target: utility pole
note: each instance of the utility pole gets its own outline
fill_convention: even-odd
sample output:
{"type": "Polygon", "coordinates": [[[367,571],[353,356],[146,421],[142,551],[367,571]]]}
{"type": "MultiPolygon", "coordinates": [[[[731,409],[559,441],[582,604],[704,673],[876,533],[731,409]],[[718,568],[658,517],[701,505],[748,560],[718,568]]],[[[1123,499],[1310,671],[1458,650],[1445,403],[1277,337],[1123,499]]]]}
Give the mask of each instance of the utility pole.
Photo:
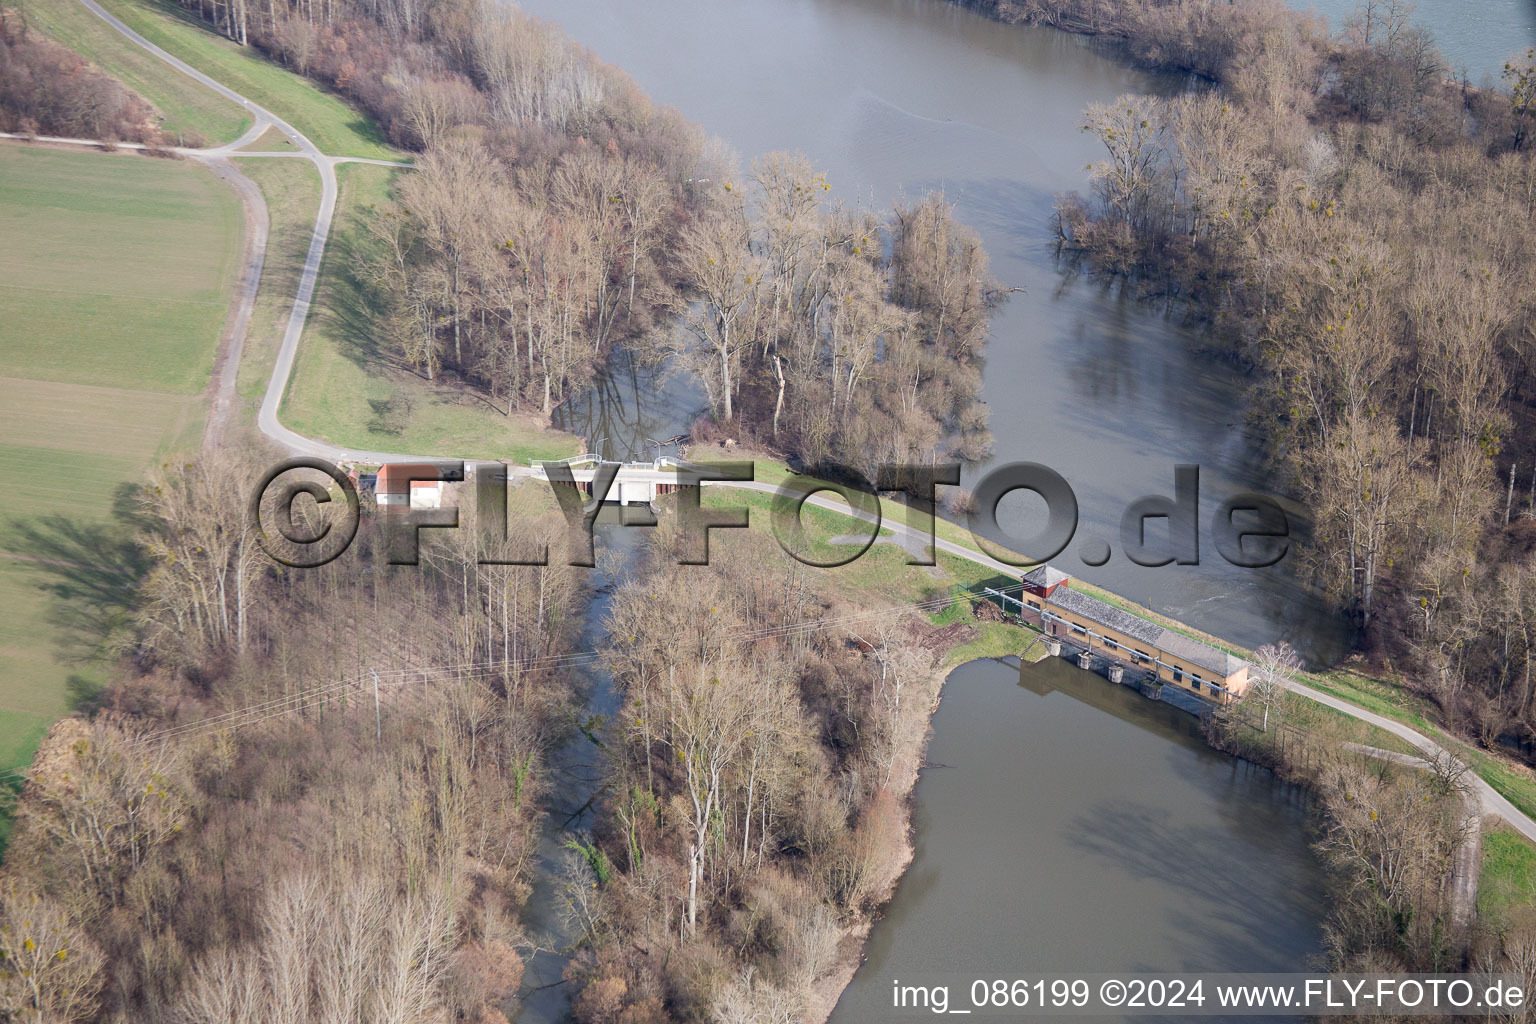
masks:
{"type": "Polygon", "coordinates": [[[375,670],[370,667],[370,672],[373,679],[373,691],[375,704],[376,720],[376,744],[381,747],[382,741],[381,715],[379,697],[379,678],[375,670]]]}

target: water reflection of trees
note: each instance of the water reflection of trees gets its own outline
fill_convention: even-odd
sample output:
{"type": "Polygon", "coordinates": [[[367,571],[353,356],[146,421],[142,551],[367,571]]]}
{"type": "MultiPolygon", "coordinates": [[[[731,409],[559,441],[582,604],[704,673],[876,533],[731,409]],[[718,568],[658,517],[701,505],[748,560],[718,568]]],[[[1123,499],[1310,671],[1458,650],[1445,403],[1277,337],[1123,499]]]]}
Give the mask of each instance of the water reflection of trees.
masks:
{"type": "Polygon", "coordinates": [[[593,382],[592,386],[557,409],[554,422],[563,429],[585,436],[590,446],[601,445],[600,455],[616,459],[649,458],[674,451],[670,446],[658,443],[686,431],[703,406],[696,385],[685,374],[666,363],[646,364],[627,351],[617,351],[593,382]]]}

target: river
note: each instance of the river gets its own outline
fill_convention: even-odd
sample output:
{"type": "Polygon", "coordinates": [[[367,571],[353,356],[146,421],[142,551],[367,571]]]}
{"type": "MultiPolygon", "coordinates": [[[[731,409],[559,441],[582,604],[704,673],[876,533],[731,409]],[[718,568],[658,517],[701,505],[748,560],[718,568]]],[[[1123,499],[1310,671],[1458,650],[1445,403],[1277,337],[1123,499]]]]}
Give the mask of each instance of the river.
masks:
{"type": "MultiPolygon", "coordinates": [[[[1228,566],[1204,540],[1201,566],[1148,568],[1132,565],[1119,551],[1119,522],[1126,505],[1144,494],[1171,494],[1175,464],[1200,465],[1202,520],[1231,492],[1274,489],[1260,435],[1249,423],[1245,381],[1234,368],[1199,354],[1199,337],[1119,287],[1068,272],[1051,252],[1051,209],[1058,192],[1087,187],[1085,167],[1101,155],[1076,126],[1083,107],[1128,92],[1172,93],[1185,82],[1128,70],[1081,38],[1042,29],[1004,26],[941,0],[666,0],[643,4],[598,0],[523,0],[524,9],[557,22],[602,58],[624,67],[648,93],[727,141],[745,158],[777,149],[800,150],[828,172],[838,198],[882,210],[895,198],[941,187],[983,238],[1000,281],[1021,288],[994,316],[984,377],[996,455],[966,472],[968,483],[994,465],[1019,459],[1046,463],[1065,475],[1079,497],[1081,538],[1107,540],[1116,556],[1098,569],[1080,563],[1076,541],[1054,564],[1137,601],[1246,646],[1286,638],[1313,660],[1333,659],[1349,646],[1347,625],[1283,563],[1259,572],[1228,566]]],[[[1203,747],[1191,718],[1056,660],[1032,667],[988,660],[956,669],[934,718],[930,761],[914,795],[917,856],[869,944],[869,958],[833,1015],[840,1024],[886,1019],[891,977],[939,971],[1300,970],[1320,947],[1322,870],[1307,848],[1307,812],[1292,789],[1203,747]]],[[[561,411],[565,423],[622,459],[687,428],[703,404],[695,387],[619,361],[595,391],[561,411]]],[[[1039,511],[1018,495],[1004,500],[1003,517],[1021,538],[1038,530],[1039,511]]]]}
{"type": "MultiPolygon", "coordinates": [[[[577,659],[583,688],[573,696],[572,717],[564,726],[561,740],[547,759],[551,788],[546,801],[531,892],[521,914],[522,923],[537,951],[528,960],[519,995],[518,1024],[554,1024],[569,1019],[570,987],[562,982],[568,951],[581,936],[570,920],[566,890],[569,868],[577,856],[568,844],[590,842],[597,799],[605,781],[601,743],[622,704],[622,694],[598,658],[577,659]]],[[[600,556],[576,651],[599,651],[606,641],[606,622],[614,590],[631,569],[648,532],[620,526],[617,507],[604,507],[594,525],[594,537],[600,556]]]]}
{"type": "MultiPolygon", "coordinates": [[[[1506,59],[1523,55],[1536,44],[1536,0],[1416,0],[1412,20],[1428,28],[1447,62],[1449,72],[1458,77],[1464,75],[1474,85],[1499,84],[1506,59]]],[[[1339,31],[1356,7],[1358,0],[1304,0],[1296,6],[1308,7],[1327,18],[1330,30],[1339,31]]]]}
{"type": "MultiPolygon", "coordinates": [[[[1013,659],[971,662],[956,669],[947,681],[913,805],[915,856],[867,947],[867,957],[837,1006],[832,1024],[854,1024],[889,1019],[892,978],[909,985],[971,973],[977,978],[1013,978],[1048,972],[1297,971],[1321,948],[1322,888],[1319,867],[1308,849],[1308,809],[1303,793],[1264,770],[1213,752],[1200,738],[1196,718],[1057,659],[1022,665],[1013,659]]],[[[949,1005],[970,1006],[956,990],[949,1005]]]]}
{"type": "MultiPolygon", "coordinates": [[[[604,0],[529,0],[524,9],[552,18],[600,55],[627,69],[656,100],[673,104],[745,156],[778,149],[799,149],[825,169],[842,200],[882,209],[899,196],[941,187],[986,243],[997,279],[1022,289],[994,314],[983,387],[996,443],[994,458],[965,472],[968,485],[994,465],[1019,460],[1046,463],[1067,478],[1080,504],[1078,539],[1056,561],[1060,568],[1247,647],[1284,637],[1314,659],[1332,659],[1348,646],[1346,625],[1283,564],[1263,571],[1226,565],[1206,539],[1199,566],[1141,567],[1118,554],[1121,516],[1143,494],[1171,494],[1176,464],[1200,465],[1203,531],[1220,500],[1240,490],[1271,490],[1264,447],[1246,418],[1245,381],[1233,367],[1198,354],[1199,338],[1114,285],[1064,273],[1052,250],[1051,214],[1057,193],[1085,187],[1085,165],[1099,158],[1096,143],[1076,128],[1086,104],[1128,92],[1173,92],[1185,83],[1126,70],[1082,38],[1042,29],[1003,26],[941,0],[670,0],[654,5],[617,4],[604,0]],[[1096,537],[1112,544],[1117,555],[1099,569],[1081,564],[1077,545],[1096,537]]],[[[606,454],[619,457],[687,427],[702,402],[673,380],[664,400],[649,378],[619,376],[563,413],[563,424],[593,437],[624,435],[606,454]]],[[[999,516],[1020,539],[1038,534],[1044,525],[1043,502],[1022,491],[1005,498],[999,516]]]]}

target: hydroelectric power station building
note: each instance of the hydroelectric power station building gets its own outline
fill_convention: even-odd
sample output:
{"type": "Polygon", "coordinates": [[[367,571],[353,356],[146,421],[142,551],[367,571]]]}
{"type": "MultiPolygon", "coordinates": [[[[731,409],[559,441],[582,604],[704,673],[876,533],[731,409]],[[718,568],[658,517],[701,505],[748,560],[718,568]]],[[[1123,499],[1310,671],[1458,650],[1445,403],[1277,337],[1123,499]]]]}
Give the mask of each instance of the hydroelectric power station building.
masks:
{"type": "Polygon", "coordinates": [[[1164,684],[1176,686],[1211,702],[1226,704],[1242,696],[1249,684],[1249,664],[1227,652],[1069,587],[1073,577],[1043,564],[1022,576],[1021,617],[1051,636],[1113,660],[1145,671],[1164,684]]]}

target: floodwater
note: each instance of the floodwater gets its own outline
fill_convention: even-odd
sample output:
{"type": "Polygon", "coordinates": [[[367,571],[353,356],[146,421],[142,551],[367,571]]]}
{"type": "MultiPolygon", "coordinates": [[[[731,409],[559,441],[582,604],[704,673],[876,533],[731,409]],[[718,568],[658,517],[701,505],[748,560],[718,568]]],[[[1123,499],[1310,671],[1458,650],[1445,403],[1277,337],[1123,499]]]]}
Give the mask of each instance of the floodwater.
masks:
{"type": "MultiPolygon", "coordinates": [[[[1450,73],[1458,77],[1464,74],[1473,85],[1499,84],[1506,59],[1523,55],[1536,44],[1536,0],[1416,0],[1412,21],[1428,29],[1448,63],[1450,73]]],[[[1302,0],[1293,6],[1309,8],[1326,17],[1331,31],[1341,31],[1350,16],[1356,9],[1360,0],[1302,0]]]]}
{"type": "MultiPolygon", "coordinates": [[[[1247,647],[1282,638],[1317,660],[1334,657],[1348,646],[1348,625],[1292,573],[1293,556],[1270,570],[1239,569],[1222,561],[1210,539],[1210,521],[1222,500],[1241,491],[1275,491],[1258,431],[1247,422],[1246,379],[1231,365],[1199,354],[1199,337],[1115,285],[1066,272],[1052,252],[1052,211],[1056,194],[1085,187],[1097,144],[1076,127],[1084,106],[1129,92],[1173,92],[1185,82],[1127,70],[1078,37],[1042,29],[1004,26],[941,0],[675,0],[643,5],[600,0],[527,0],[525,10],[552,19],[604,59],[624,67],[656,100],[672,104],[740,152],[744,161],[771,150],[801,150],[828,172],[837,197],[883,210],[895,199],[939,188],[957,203],[957,215],[981,233],[999,281],[1021,289],[994,313],[984,378],[996,447],[990,461],[966,469],[967,486],[994,466],[1017,461],[1042,462],[1066,477],[1081,510],[1077,536],[1053,565],[1247,647]],[[1142,495],[1172,494],[1176,464],[1201,466],[1201,565],[1149,568],[1133,564],[1121,554],[1120,527],[1125,508],[1142,495]],[[1096,539],[1110,543],[1114,556],[1100,568],[1085,565],[1077,553],[1096,539]]],[[[696,390],[674,380],[662,391],[654,376],[625,368],[563,413],[563,424],[596,439],[613,434],[605,454],[619,458],[687,428],[703,403],[696,390]]],[[[1021,490],[1004,499],[999,515],[1023,549],[1044,527],[1044,502],[1021,490]]]]}
{"type": "MultiPolygon", "coordinates": [[[[1246,646],[1287,638],[1312,660],[1330,660],[1348,648],[1348,625],[1284,563],[1269,570],[1243,570],[1221,562],[1209,539],[1210,516],[1222,499],[1240,490],[1277,491],[1259,426],[1249,423],[1248,380],[1234,367],[1200,354],[1200,338],[1159,309],[1064,267],[1052,252],[1051,211],[1059,192],[1086,189],[1097,145],[1077,129],[1083,107],[1125,93],[1174,93],[1186,82],[1129,71],[1077,36],[999,24],[942,0],[524,0],[524,9],[550,19],[736,149],[745,161],[770,150],[801,150],[828,173],[840,200],[882,210],[901,196],[941,187],[985,242],[999,281],[1020,288],[994,316],[984,381],[997,448],[989,462],[967,469],[968,484],[1000,463],[1035,460],[1055,468],[1073,485],[1080,507],[1079,537],[1053,564],[1132,599],[1246,646]],[[1121,553],[1120,516],[1138,496],[1170,493],[1179,463],[1201,466],[1202,565],[1149,568],[1132,565],[1121,553]],[[1083,539],[1108,541],[1115,554],[1102,568],[1086,567],[1076,554],[1083,539]]],[[[833,1018],[839,1024],[889,1019],[890,981],[953,972],[1010,978],[1046,971],[1295,971],[1310,968],[1321,944],[1323,875],[1309,848],[1305,799],[1265,772],[1208,751],[1192,717],[1054,659],[1035,666],[985,660],[955,670],[934,719],[929,761],[915,793],[916,856],[833,1018]]],[[[697,389],[619,361],[599,389],[562,411],[570,428],[610,440],[605,454],[622,459],[687,428],[704,404],[697,389]]],[[[1493,34],[1506,43],[1524,43],[1533,17],[1527,3],[1423,3],[1445,42],[1484,17],[1505,18],[1493,34]]],[[[1003,501],[1004,524],[1026,538],[1044,518],[1018,494],[1003,501]]]]}
{"type": "MultiPolygon", "coordinates": [[[[1303,793],[1256,767],[1215,753],[1199,738],[1196,718],[1057,658],[1021,666],[1016,659],[971,662],[951,673],[935,716],[928,760],[914,794],[915,856],[867,947],[867,957],[832,1015],[832,1024],[856,1024],[895,1019],[891,1013],[893,979],[909,984],[1081,974],[1303,970],[1321,947],[1322,871],[1308,849],[1308,807],[1303,793]]],[[[969,989],[951,989],[950,1007],[968,1008],[969,989]]]]}

